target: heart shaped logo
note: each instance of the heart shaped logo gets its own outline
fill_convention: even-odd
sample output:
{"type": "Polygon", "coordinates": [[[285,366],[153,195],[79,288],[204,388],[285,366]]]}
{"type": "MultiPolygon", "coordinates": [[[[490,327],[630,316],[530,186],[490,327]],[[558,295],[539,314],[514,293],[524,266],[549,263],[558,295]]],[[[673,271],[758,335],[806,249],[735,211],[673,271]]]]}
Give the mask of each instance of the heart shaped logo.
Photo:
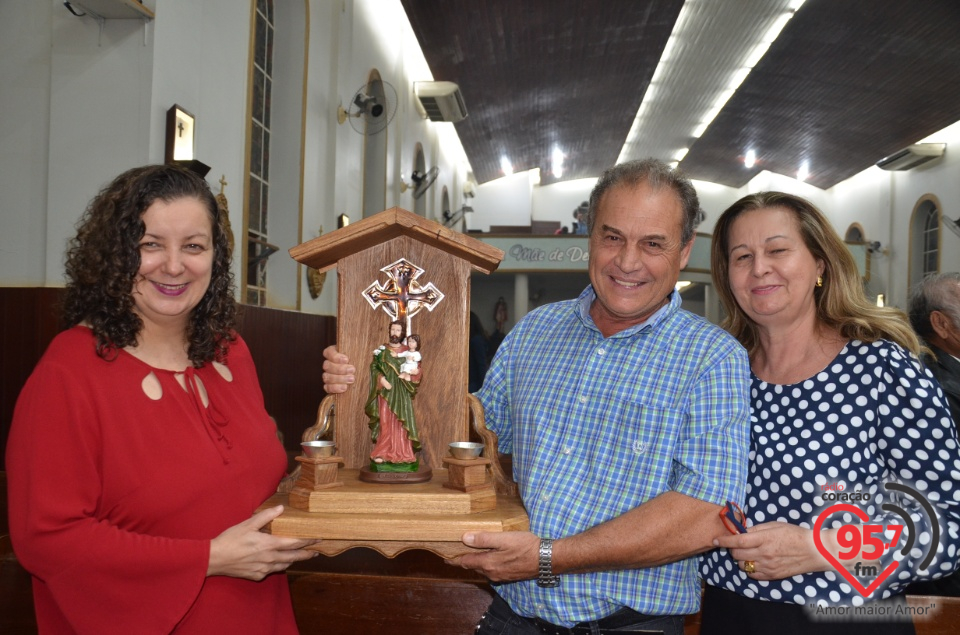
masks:
{"type": "Polygon", "coordinates": [[[899,564],[895,559],[881,572],[877,576],[869,586],[864,587],[856,577],[831,553],[825,547],[822,541],[821,534],[822,527],[827,517],[837,512],[850,512],[866,523],[870,520],[869,516],[862,510],[850,504],[835,504],[823,511],[816,520],[813,533],[814,541],[818,550],[851,585],[856,590],[865,597],[869,596],[882,582],[894,572],[899,564]]]}

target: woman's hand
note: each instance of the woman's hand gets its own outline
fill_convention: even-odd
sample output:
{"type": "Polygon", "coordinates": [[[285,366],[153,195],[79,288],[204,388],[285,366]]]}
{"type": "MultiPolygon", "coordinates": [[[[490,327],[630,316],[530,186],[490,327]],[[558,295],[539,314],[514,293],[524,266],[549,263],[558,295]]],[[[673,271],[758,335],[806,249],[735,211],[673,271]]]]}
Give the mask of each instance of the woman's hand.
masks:
{"type": "Polygon", "coordinates": [[[286,570],[292,563],[312,558],[320,554],[304,549],[321,541],[317,540],[280,537],[264,533],[260,530],[283,512],[283,505],[260,511],[246,521],[227,529],[211,542],[207,576],[221,575],[258,581],[270,574],[286,570]]]}
{"type": "Polygon", "coordinates": [[[355,368],[349,362],[347,356],[338,352],[335,346],[331,345],[324,349],[323,354],[324,359],[323,368],[323,386],[325,391],[330,394],[345,392],[349,386],[355,382],[355,368]]]}
{"type": "Polygon", "coordinates": [[[748,573],[749,577],[756,580],[777,580],[799,574],[833,569],[831,565],[818,551],[813,539],[813,530],[783,522],[769,522],[747,528],[749,533],[719,537],[713,542],[717,546],[727,548],[742,570],[746,561],[754,562],[754,573],[748,573]]]}

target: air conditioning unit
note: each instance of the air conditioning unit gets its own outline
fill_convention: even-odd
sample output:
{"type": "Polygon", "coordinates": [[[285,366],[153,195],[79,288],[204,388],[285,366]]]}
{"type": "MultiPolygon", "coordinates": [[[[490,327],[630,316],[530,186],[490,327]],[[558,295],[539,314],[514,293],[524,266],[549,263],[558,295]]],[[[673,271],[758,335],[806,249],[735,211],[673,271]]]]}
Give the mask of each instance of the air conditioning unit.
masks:
{"type": "Polygon", "coordinates": [[[425,116],[432,121],[451,122],[457,122],[462,120],[467,116],[467,112],[462,95],[456,83],[447,81],[435,81],[431,82],[415,82],[415,89],[416,94],[425,116]]]}
{"type": "Polygon", "coordinates": [[[898,171],[908,170],[940,157],[945,153],[946,143],[922,143],[912,145],[878,161],[875,165],[883,170],[898,171]]]}

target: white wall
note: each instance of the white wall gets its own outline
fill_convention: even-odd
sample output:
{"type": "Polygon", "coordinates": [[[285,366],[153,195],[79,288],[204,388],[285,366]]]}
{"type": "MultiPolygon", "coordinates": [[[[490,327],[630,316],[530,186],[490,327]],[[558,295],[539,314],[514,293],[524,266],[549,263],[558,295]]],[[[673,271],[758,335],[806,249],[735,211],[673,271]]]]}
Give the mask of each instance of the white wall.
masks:
{"type": "Polygon", "coordinates": [[[47,168],[49,153],[49,127],[51,80],[52,31],[50,25],[53,4],[34,0],[4,0],[0,5],[0,99],[0,146],[4,150],[0,155],[0,284],[8,286],[42,286],[46,283],[47,225],[47,168]]]}
{"type": "Polygon", "coordinates": [[[531,214],[532,220],[541,221],[555,221],[568,228],[572,231],[575,220],[573,213],[582,203],[589,200],[590,193],[597,181],[597,178],[591,178],[559,182],[544,186],[533,187],[532,206],[531,214]]]}
{"type": "Polygon", "coordinates": [[[476,196],[471,203],[475,213],[467,215],[467,228],[487,232],[492,225],[530,226],[532,219],[532,175],[528,172],[521,172],[479,185],[476,189],[476,196]]]}
{"type": "Polygon", "coordinates": [[[47,203],[46,262],[43,278],[46,284],[62,284],[64,246],[74,232],[74,225],[90,200],[100,188],[122,171],[150,161],[149,143],[151,120],[149,101],[153,72],[153,27],[136,20],[110,20],[101,28],[93,18],[73,16],[60,2],[53,1],[50,22],[37,27],[49,29],[51,42],[49,118],[45,123],[35,114],[34,123],[49,127],[49,154],[45,170],[47,178],[47,203]]]}

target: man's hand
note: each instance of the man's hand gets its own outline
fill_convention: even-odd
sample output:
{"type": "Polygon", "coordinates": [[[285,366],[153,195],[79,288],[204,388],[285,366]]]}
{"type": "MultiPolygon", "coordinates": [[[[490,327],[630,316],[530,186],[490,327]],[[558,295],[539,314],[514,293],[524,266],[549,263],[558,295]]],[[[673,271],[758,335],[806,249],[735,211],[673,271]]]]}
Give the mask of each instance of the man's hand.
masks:
{"type": "Polygon", "coordinates": [[[355,382],[355,369],[349,362],[347,356],[338,352],[335,346],[331,345],[324,349],[323,354],[324,360],[322,377],[325,391],[330,394],[345,392],[349,386],[355,382]]]}
{"type": "Polygon", "coordinates": [[[538,567],[540,538],[533,533],[512,531],[503,533],[489,532],[465,533],[461,541],[468,546],[488,551],[466,554],[445,562],[476,571],[493,582],[509,582],[536,578],[538,574],[538,567]]]}

